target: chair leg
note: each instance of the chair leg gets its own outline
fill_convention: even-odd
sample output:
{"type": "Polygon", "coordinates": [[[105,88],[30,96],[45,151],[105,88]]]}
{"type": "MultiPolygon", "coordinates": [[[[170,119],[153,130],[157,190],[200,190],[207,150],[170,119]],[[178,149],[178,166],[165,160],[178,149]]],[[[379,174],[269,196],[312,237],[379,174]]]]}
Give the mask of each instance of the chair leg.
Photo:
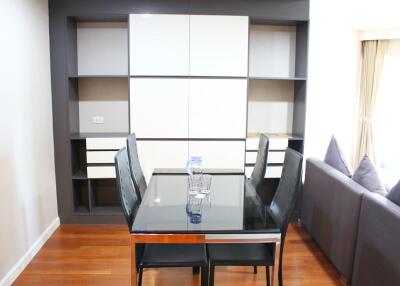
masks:
{"type": "Polygon", "coordinates": [[[196,266],[195,265],[192,269],[193,276],[194,275],[196,275],[200,273],[200,267],[196,266]]]}
{"type": "Polygon", "coordinates": [[[214,265],[210,265],[210,273],[209,282],[209,286],[214,286],[214,277],[215,267],[214,265]]]}
{"type": "Polygon", "coordinates": [[[270,271],[269,266],[266,266],[266,274],[267,286],[270,286],[270,271]]]}
{"type": "Polygon", "coordinates": [[[257,272],[257,266],[253,266],[253,270],[254,274],[257,274],[258,270],[257,272]]]}
{"type": "Polygon", "coordinates": [[[144,268],[139,268],[138,277],[138,286],[141,286],[142,284],[143,269],[144,268]]]}
{"type": "Polygon", "coordinates": [[[208,284],[208,266],[204,266],[200,268],[201,270],[201,286],[207,286],[208,284]]]}

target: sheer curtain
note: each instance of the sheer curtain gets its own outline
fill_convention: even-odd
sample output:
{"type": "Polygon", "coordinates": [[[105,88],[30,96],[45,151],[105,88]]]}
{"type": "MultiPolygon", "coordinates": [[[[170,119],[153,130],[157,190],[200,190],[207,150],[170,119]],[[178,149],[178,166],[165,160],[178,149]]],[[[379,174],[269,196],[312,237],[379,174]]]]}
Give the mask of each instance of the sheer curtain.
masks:
{"type": "Polygon", "coordinates": [[[400,40],[390,40],[387,51],[384,58],[380,84],[378,89],[376,103],[375,112],[373,120],[374,144],[376,156],[376,162],[383,180],[390,186],[394,185],[400,178],[400,88],[400,40]]]}
{"type": "Polygon", "coordinates": [[[386,50],[389,42],[385,40],[374,40],[372,41],[362,41],[362,53],[363,57],[362,66],[361,91],[360,98],[359,127],[357,137],[355,157],[355,164],[356,166],[361,159],[366,153],[375,163],[376,161],[375,152],[373,144],[374,140],[372,123],[373,119],[378,88],[386,50]]]}

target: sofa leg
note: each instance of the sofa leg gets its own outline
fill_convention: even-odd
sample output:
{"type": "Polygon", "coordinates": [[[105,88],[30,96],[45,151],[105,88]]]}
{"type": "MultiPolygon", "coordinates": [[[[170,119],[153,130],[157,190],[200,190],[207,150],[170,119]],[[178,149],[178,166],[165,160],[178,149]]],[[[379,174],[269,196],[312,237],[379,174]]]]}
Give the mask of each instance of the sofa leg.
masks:
{"type": "Polygon", "coordinates": [[[196,275],[200,273],[200,267],[196,266],[195,265],[192,269],[193,276],[194,275],[196,275]]]}
{"type": "Polygon", "coordinates": [[[253,273],[256,274],[257,274],[258,270],[257,272],[257,266],[253,266],[253,273]]]}

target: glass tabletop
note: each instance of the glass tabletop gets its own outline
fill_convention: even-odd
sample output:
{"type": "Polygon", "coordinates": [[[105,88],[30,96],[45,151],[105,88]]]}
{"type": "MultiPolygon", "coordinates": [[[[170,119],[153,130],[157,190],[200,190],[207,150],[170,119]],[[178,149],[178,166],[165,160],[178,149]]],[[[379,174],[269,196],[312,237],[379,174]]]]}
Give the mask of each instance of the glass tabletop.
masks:
{"type": "Polygon", "coordinates": [[[211,175],[211,183],[208,194],[196,196],[190,195],[189,188],[189,175],[173,173],[169,174],[153,174],[132,226],[131,233],[180,234],[189,234],[210,233],[220,234],[264,233],[280,233],[279,229],[269,215],[254,189],[243,174],[223,172],[211,175]]]}

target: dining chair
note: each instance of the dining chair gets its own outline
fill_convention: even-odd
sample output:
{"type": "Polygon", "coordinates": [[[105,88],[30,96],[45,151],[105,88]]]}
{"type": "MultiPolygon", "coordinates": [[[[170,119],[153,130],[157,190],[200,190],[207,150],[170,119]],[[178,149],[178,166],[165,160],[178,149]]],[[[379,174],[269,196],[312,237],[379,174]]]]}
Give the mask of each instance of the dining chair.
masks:
{"type": "MultiPolygon", "coordinates": [[[[136,250],[136,262],[138,274],[138,285],[141,286],[144,268],[182,267],[200,267],[201,271],[201,286],[208,286],[208,267],[206,246],[199,244],[148,244],[142,245],[138,244],[136,250]]],[[[115,163],[117,182],[117,187],[119,192],[122,208],[129,230],[132,230],[134,219],[141,203],[132,180],[127,151],[127,147],[123,147],[115,156],[115,163]]]]}
{"type": "Polygon", "coordinates": [[[127,138],[127,148],[130,167],[131,175],[135,188],[138,192],[139,198],[141,201],[147,188],[147,184],[140,163],[138,155],[135,133],[131,133],[127,138]]]}
{"type": "Polygon", "coordinates": [[[265,134],[261,133],[259,139],[259,143],[256,161],[255,165],[250,178],[249,179],[251,183],[258,192],[262,186],[264,179],[266,171],[267,166],[267,162],[269,147],[269,139],[265,134]]]}
{"type": "MultiPolygon", "coordinates": [[[[282,271],[282,267],[284,244],[287,229],[294,209],[301,178],[302,166],[302,155],[292,149],[288,148],[285,153],[285,157],[283,166],[282,175],[278,187],[270,206],[266,206],[266,218],[271,217],[281,232],[281,237],[279,267],[279,272],[278,277],[280,286],[283,286],[282,271]]],[[[210,270],[210,286],[214,285],[215,266],[266,266],[267,285],[270,286],[270,278],[269,267],[274,265],[274,244],[209,244],[208,249],[210,270]]]]}

